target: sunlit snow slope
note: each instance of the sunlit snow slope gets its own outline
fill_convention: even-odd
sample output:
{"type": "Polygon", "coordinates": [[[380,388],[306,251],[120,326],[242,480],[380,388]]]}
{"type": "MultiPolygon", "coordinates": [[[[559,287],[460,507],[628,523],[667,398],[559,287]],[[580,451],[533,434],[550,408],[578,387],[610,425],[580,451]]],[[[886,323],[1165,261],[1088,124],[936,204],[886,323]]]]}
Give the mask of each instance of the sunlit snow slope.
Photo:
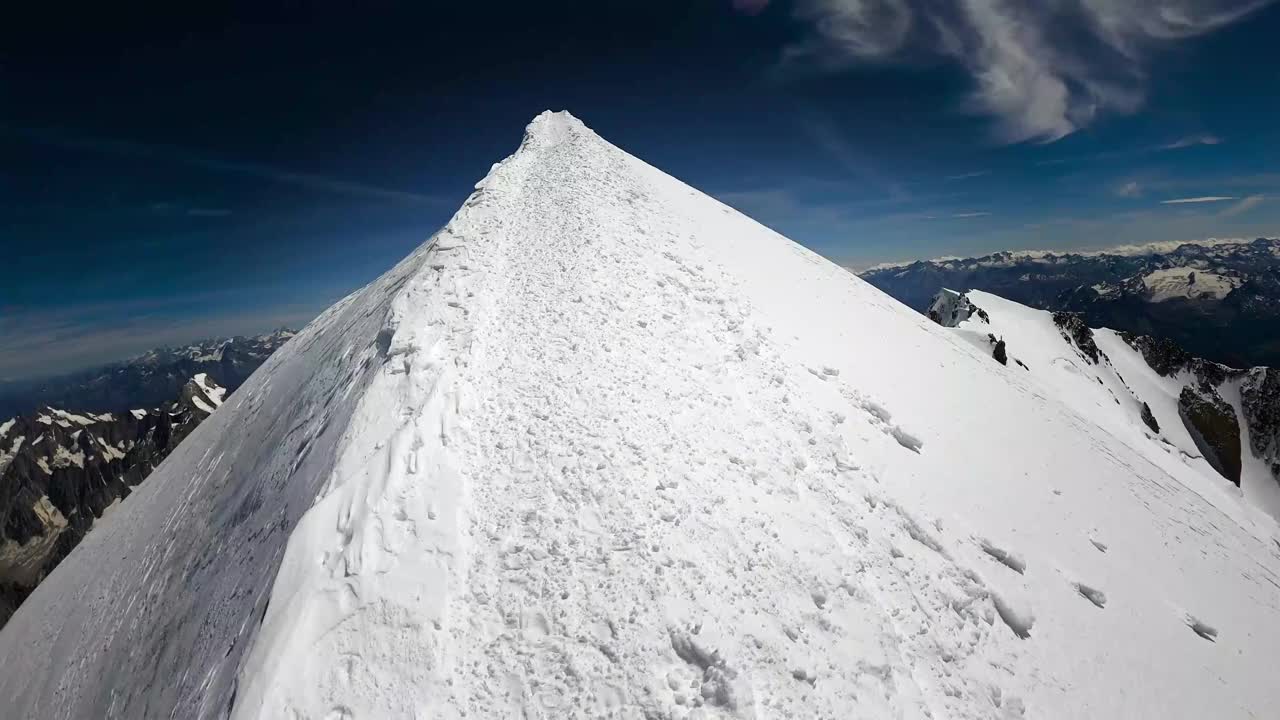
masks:
{"type": "Polygon", "coordinates": [[[1196,492],[1201,475],[1163,451],[1151,452],[951,331],[931,323],[839,268],[606,143],[567,114],[543,114],[531,124],[519,151],[491,171],[445,230],[386,276],[333,308],[275,355],[41,586],[0,635],[0,693],[15,717],[453,718],[1268,717],[1280,703],[1272,668],[1280,646],[1280,553],[1273,523],[1225,496],[1196,492]]]}
{"type": "MultiPolygon", "coordinates": [[[[1139,452],[1156,456],[1169,455],[1201,476],[1200,481],[1180,470],[1174,474],[1196,493],[1214,496],[1213,504],[1234,516],[1264,513],[1280,519],[1280,486],[1263,460],[1251,450],[1248,422],[1243,421],[1241,486],[1237,488],[1209,464],[1179,415],[1179,394],[1186,385],[1197,385],[1198,379],[1186,370],[1165,378],[1150,367],[1141,353],[1111,329],[1090,331],[1099,354],[1095,360],[1079,349],[1054,322],[1051,312],[1033,309],[982,291],[969,291],[964,297],[985,312],[960,321],[955,333],[990,353],[990,336],[1006,340],[1011,366],[1020,362],[1041,391],[1064,402],[1139,452]],[[1145,402],[1157,424],[1156,429],[1147,426],[1140,417],[1145,402]]],[[[1220,390],[1238,417],[1243,418],[1239,376],[1223,381],[1220,390]]],[[[1259,524],[1269,526],[1272,522],[1260,517],[1259,524]]]]}

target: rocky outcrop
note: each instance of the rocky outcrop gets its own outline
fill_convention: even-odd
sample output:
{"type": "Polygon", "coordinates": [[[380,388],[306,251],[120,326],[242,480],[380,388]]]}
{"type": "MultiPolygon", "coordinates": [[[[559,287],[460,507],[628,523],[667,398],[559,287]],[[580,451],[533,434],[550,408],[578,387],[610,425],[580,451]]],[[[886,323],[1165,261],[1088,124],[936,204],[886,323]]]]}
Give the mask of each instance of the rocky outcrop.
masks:
{"type": "Polygon", "coordinates": [[[1233,408],[1215,392],[1208,393],[1185,386],[1179,398],[1179,414],[1197,446],[1213,468],[1236,485],[1240,486],[1242,464],[1240,435],[1240,425],[1233,408]]]}
{"type": "Polygon", "coordinates": [[[1007,365],[1008,361],[1007,348],[1006,342],[1002,339],[998,339],[994,334],[988,333],[988,339],[993,348],[992,353],[993,358],[1002,365],[1007,365]]]}
{"type": "Polygon", "coordinates": [[[1242,409],[1250,434],[1250,444],[1254,454],[1268,464],[1273,475],[1280,481],[1280,371],[1270,368],[1254,368],[1248,372],[1240,387],[1242,409]]]}
{"type": "Polygon", "coordinates": [[[1074,345],[1082,355],[1094,364],[1098,364],[1102,355],[1093,337],[1093,331],[1087,324],[1083,316],[1077,313],[1059,311],[1052,314],[1054,323],[1059,329],[1064,338],[1074,345]]]}
{"type": "Polygon", "coordinates": [[[1185,369],[1191,368],[1197,359],[1167,338],[1155,338],[1148,336],[1141,336],[1126,332],[1120,332],[1119,335],[1131,346],[1140,352],[1148,366],[1164,377],[1170,377],[1185,369]]]}
{"type": "Polygon", "coordinates": [[[1194,376],[1198,385],[1207,391],[1217,388],[1225,381],[1242,376],[1247,372],[1193,356],[1171,340],[1120,332],[1119,335],[1131,346],[1140,352],[1147,364],[1161,376],[1172,377],[1184,371],[1194,376]]]}
{"type": "Polygon", "coordinates": [[[108,413],[73,412],[47,407],[34,414],[0,423],[0,627],[39,583],[91,530],[95,522],[126,497],[185,437],[220,405],[226,392],[202,374],[186,383],[178,400],[155,409],[108,413]]]}
{"type": "Polygon", "coordinates": [[[966,294],[943,288],[934,298],[926,314],[932,321],[946,327],[954,327],[974,316],[985,322],[989,323],[989,318],[986,312],[972,303],[966,294]]]}
{"type": "Polygon", "coordinates": [[[1151,430],[1156,433],[1160,433],[1160,427],[1148,403],[1144,401],[1142,404],[1141,418],[1144,424],[1151,430]]]}

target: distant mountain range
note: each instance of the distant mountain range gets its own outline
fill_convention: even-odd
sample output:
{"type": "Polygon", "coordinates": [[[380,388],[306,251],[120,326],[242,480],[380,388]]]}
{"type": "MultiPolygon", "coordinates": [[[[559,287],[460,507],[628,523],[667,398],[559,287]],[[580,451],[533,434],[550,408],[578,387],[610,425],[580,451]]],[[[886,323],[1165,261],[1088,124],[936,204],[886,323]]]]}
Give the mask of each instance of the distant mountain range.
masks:
{"type": "Polygon", "coordinates": [[[155,406],[170,401],[181,393],[185,384],[195,375],[204,373],[229,391],[235,390],[277,349],[296,333],[290,329],[280,329],[271,333],[257,336],[208,339],[184,347],[155,349],[132,359],[56,378],[0,385],[0,418],[29,414],[43,406],[73,408],[80,412],[109,412],[155,406]]]}
{"type": "Polygon", "coordinates": [[[949,258],[876,266],[859,273],[862,278],[909,306],[924,313],[940,288],[982,290],[1037,309],[1079,312],[1090,327],[1103,327],[1172,340],[1191,354],[1233,367],[1280,366],[1280,239],[1259,238],[1255,240],[1217,240],[1137,246],[1090,253],[1061,253],[1050,251],[1001,252],[975,258],[949,258]]]}
{"type": "Polygon", "coordinates": [[[169,401],[158,407],[111,413],[75,412],[45,406],[29,416],[17,417],[0,422],[0,628],[45,576],[79,543],[100,519],[122,500],[205,419],[221,405],[227,391],[203,374],[197,374],[169,401]]]}

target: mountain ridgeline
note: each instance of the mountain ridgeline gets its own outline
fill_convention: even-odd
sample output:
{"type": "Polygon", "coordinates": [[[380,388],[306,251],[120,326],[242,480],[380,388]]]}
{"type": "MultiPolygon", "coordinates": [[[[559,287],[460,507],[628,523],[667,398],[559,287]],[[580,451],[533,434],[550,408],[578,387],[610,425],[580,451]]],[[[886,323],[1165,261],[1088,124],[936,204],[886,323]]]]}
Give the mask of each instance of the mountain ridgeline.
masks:
{"type": "Polygon", "coordinates": [[[73,412],[50,407],[0,423],[0,627],[52,569],[59,564],[98,522],[133,491],[188,435],[222,403],[227,391],[200,373],[184,386],[178,398],[159,407],[111,413],[73,412]]]}
{"type": "Polygon", "coordinates": [[[132,360],[24,387],[20,392],[0,393],[0,406],[14,414],[0,414],[0,455],[0,627],[51,570],[62,561],[104,515],[127,497],[189,434],[221,404],[227,393],[241,385],[265,360],[296,333],[283,329],[265,335],[204,340],[184,347],[154,349],[132,360]]]}
{"type": "Polygon", "coordinates": [[[29,414],[43,406],[71,408],[81,412],[110,412],[142,407],[152,407],[171,401],[180,394],[188,380],[203,372],[229,391],[234,391],[277,349],[295,335],[294,331],[283,328],[267,334],[203,340],[184,347],[155,349],[132,359],[60,377],[0,386],[0,418],[29,414]]]}
{"type": "Polygon", "coordinates": [[[1194,355],[1233,367],[1280,366],[1280,239],[1259,238],[1251,241],[1231,240],[1157,244],[1090,253],[1002,252],[980,257],[942,259],[873,267],[860,273],[860,277],[917,311],[925,312],[940,288],[979,289],[1033,308],[1081,313],[1089,327],[1107,327],[1157,338],[1167,338],[1194,355]]]}

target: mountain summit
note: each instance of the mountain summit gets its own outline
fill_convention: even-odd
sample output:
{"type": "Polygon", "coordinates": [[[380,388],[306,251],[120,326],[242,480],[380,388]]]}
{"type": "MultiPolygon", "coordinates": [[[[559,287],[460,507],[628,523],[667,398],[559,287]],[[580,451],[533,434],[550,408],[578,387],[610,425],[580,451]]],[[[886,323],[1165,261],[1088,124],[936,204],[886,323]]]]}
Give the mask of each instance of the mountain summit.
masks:
{"type": "Polygon", "coordinates": [[[43,582],[0,634],[0,693],[14,717],[351,718],[785,718],[1247,717],[1268,714],[1280,701],[1271,670],[1280,639],[1280,551],[1273,519],[1230,493],[1204,491],[1204,473],[1048,392],[1027,371],[900,305],[853,275],[607,143],[567,113],[545,113],[531,122],[518,152],[494,167],[444,229],[380,279],[334,305],[265,363],[43,582]]]}

